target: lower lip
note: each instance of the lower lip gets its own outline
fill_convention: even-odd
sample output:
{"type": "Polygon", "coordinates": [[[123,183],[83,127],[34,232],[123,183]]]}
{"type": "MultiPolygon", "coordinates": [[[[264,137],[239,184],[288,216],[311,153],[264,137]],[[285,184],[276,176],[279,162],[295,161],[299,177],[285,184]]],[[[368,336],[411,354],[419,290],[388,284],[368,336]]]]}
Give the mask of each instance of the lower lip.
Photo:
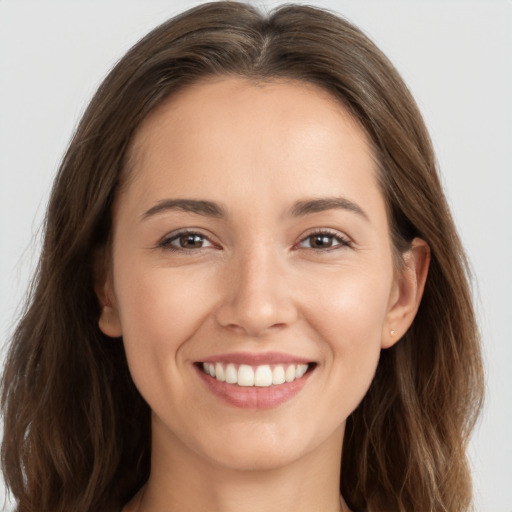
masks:
{"type": "Polygon", "coordinates": [[[240,386],[219,381],[196,367],[197,372],[210,391],[227,403],[238,408],[253,409],[269,409],[274,408],[286,402],[299,393],[306,383],[312,371],[309,371],[302,377],[291,382],[265,387],[259,387],[255,386],[247,387],[240,386]]]}

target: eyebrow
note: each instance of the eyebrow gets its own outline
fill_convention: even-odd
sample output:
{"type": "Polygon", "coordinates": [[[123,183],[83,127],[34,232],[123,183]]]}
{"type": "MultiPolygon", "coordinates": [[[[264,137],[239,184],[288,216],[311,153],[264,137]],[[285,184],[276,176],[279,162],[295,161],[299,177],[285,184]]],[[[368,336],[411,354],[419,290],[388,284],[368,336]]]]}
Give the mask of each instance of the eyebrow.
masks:
{"type": "MultiPolygon", "coordinates": [[[[227,217],[226,209],[221,205],[212,201],[188,199],[164,199],[157,203],[142,215],[142,221],[157,214],[172,210],[178,210],[192,213],[204,216],[219,218],[223,218],[227,217]]],[[[343,209],[358,214],[366,220],[370,220],[368,216],[360,206],[354,202],[342,197],[332,197],[298,201],[290,209],[291,216],[296,217],[302,217],[311,214],[318,213],[333,209],[343,209]]]]}
{"type": "Polygon", "coordinates": [[[369,218],[365,211],[356,203],[345,198],[341,197],[333,197],[329,198],[323,198],[301,201],[296,202],[291,209],[291,216],[300,217],[310,214],[317,213],[333,209],[343,209],[358,214],[369,222],[369,218]]]}
{"type": "Polygon", "coordinates": [[[226,216],[226,212],[225,208],[218,204],[213,202],[204,200],[182,199],[164,199],[153,206],[142,215],[142,220],[146,219],[160,213],[171,210],[178,210],[193,213],[200,215],[221,218],[226,216]]]}

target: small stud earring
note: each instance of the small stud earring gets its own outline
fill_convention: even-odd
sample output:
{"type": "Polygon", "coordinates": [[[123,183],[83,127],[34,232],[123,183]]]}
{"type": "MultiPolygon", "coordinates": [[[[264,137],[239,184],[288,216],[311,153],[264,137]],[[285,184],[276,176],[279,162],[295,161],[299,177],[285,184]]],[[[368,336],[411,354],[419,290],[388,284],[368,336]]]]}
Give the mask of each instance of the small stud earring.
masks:
{"type": "Polygon", "coordinates": [[[395,330],[391,330],[390,333],[391,336],[395,336],[396,333],[395,330]]]}

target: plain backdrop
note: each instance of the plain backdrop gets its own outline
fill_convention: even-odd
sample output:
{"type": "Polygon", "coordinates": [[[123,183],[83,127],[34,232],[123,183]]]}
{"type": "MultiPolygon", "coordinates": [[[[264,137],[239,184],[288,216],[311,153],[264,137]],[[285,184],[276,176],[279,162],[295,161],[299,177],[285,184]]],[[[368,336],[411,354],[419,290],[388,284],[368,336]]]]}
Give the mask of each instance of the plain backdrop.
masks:
{"type": "MultiPolygon", "coordinates": [[[[393,61],[416,97],[433,138],[447,194],[476,278],[475,295],[483,338],[487,373],[487,396],[484,412],[472,441],[471,452],[478,512],[512,512],[512,337],[510,333],[512,310],[512,148],[512,2],[508,0],[403,0],[399,1],[327,0],[309,2],[337,11],[361,27],[393,61]]],[[[132,0],[114,1],[53,1],[0,0],[0,345],[4,346],[12,329],[38,256],[42,221],[52,180],[71,134],[87,102],[109,69],[143,34],[172,15],[201,2],[191,1],[132,0]]],[[[261,1],[251,3],[268,8],[281,2],[261,1]]],[[[3,487],[0,482],[0,510],[3,502],[3,487]]]]}

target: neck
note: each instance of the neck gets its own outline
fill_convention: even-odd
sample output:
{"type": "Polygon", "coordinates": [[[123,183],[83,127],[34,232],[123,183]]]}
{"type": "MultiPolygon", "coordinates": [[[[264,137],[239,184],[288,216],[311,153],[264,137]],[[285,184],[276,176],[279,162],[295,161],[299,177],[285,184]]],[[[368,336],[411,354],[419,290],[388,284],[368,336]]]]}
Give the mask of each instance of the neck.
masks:
{"type": "MultiPolygon", "coordinates": [[[[153,429],[153,447],[151,475],[144,489],[127,508],[124,512],[195,512],[201,510],[229,512],[307,512],[318,510],[325,512],[349,511],[340,500],[339,488],[341,448],[343,433],[338,431],[319,447],[284,465],[274,467],[242,470],[226,467],[201,457],[174,438],[172,443],[160,443],[163,436],[158,427],[153,429]]],[[[173,436],[167,432],[165,437],[173,436]]]]}

